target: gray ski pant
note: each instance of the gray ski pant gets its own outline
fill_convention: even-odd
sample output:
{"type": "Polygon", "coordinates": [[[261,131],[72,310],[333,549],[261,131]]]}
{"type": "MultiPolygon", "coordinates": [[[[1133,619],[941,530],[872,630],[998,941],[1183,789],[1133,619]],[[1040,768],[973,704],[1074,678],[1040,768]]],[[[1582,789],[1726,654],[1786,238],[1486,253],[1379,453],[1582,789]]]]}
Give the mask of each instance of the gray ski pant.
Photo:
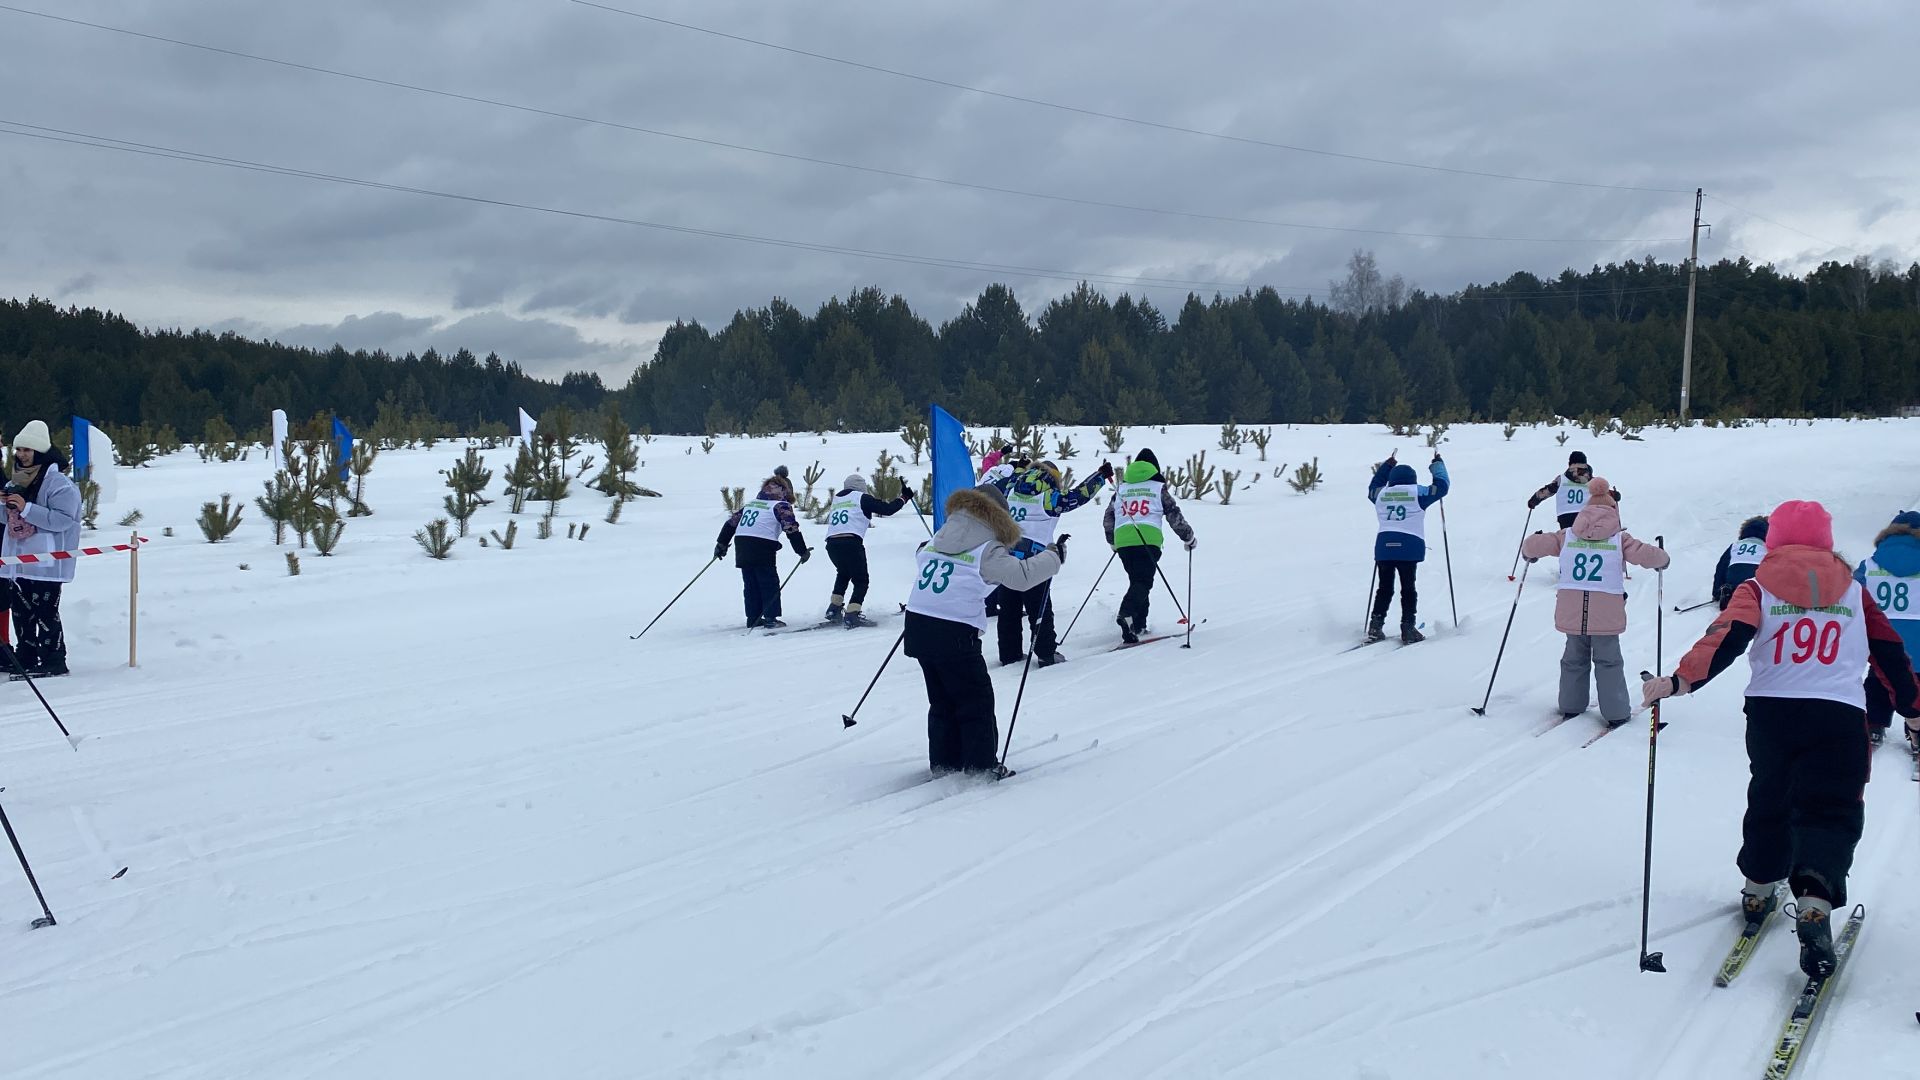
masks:
{"type": "Polygon", "coordinates": [[[1626,720],[1632,714],[1619,636],[1593,636],[1568,634],[1561,664],[1559,707],[1562,713],[1584,713],[1589,701],[1589,669],[1592,683],[1596,685],[1602,719],[1611,724],[1626,720]]]}

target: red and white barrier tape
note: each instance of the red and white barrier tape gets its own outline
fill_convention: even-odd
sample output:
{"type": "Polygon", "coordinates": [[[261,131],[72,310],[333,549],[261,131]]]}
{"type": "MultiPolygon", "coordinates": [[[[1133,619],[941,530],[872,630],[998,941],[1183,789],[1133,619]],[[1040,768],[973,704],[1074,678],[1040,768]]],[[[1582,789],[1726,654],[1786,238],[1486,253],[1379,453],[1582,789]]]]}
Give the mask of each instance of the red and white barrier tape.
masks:
{"type": "MultiPolygon", "coordinates": [[[[133,543],[100,547],[90,547],[72,550],[5,557],[0,557],[0,565],[26,565],[52,563],[88,556],[93,556],[127,552],[133,549],[133,543]]],[[[143,545],[150,542],[148,538],[140,537],[138,542],[143,545]]]]}

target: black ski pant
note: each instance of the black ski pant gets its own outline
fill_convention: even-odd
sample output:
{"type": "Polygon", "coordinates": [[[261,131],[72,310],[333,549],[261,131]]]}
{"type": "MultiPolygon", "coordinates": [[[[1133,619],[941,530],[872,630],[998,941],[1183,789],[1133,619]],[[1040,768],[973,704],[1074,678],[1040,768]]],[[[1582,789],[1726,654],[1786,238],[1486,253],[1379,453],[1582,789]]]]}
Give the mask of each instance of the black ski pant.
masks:
{"type": "Polygon", "coordinates": [[[920,664],[929,701],[927,725],[930,768],[936,772],[991,769],[997,764],[999,743],[993,687],[982,651],[979,633],[972,626],[910,612],[906,615],[905,652],[920,664]]]}
{"type": "Polygon", "coordinates": [[[62,587],[60,582],[20,579],[5,583],[16,644],[17,661],[31,674],[65,674],[68,669],[63,627],[59,609],[62,587]]]}
{"type": "Polygon", "coordinates": [[[837,571],[832,596],[842,598],[856,605],[863,605],[869,586],[869,571],[863,537],[848,535],[829,537],[826,542],[827,553],[837,571]],[[853,587],[852,596],[847,596],[847,588],[850,582],[853,587]]]}
{"type": "Polygon", "coordinates": [[[1411,561],[1378,561],[1376,565],[1378,581],[1371,613],[1372,621],[1376,623],[1383,622],[1394,595],[1396,575],[1399,583],[1402,625],[1412,626],[1415,622],[1417,610],[1416,576],[1419,564],[1411,561]]]}
{"type": "Polygon", "coordinates": [[[1128,587],[1119,607],[1118,617],[1128,620],[1132,629],[1137,632],[1145,627],[1149,612],[1151,594],[1162,552],[1161,547],[1150,545],[1117,548],[1117,555],[1128,577],[1128,587]]]}
{"type": "Polygon", "coordinates": [[[1838,907],[1847,903],[1846,880],[1864,824],[1863,796],[1870,770],[1870,748],[1863,711],[1847,704],[1822,699],[1755,698],[1746,699],[1746,739],[1751,775],[1738,866],[1748,879],[1761,883],[1787,879],[1795,896],[1820,896],[1838,907]]]}
{"type": "Polygon", "coordinates": [[[740,567],[743,583],[743,597],[745,613],[748,621],[767,620],[779,617],[782,612],[780,583],[777,566],[769,564],[740,567]]]}
{"type": "Polygon", "coordinates": [[[1894,711],[1889,691],[1876,674],[1869,672],[1865,682],[1867,721],[1871,727],[1886,730],[1891,724],[1894,711]]]}
{"type": "Polygon", "coordinates": [[[1000,586],[994,594],[998,598],[997,627],[999,657],[1002,664],[1010,664],[1024,660],[1022,621],[1031,622],[1033,629],[1033,651],[1040,660],[1050,660],[1054,655],[1057,641],[1050,597],[1051,579],[1024,592],[1000,586]]]}

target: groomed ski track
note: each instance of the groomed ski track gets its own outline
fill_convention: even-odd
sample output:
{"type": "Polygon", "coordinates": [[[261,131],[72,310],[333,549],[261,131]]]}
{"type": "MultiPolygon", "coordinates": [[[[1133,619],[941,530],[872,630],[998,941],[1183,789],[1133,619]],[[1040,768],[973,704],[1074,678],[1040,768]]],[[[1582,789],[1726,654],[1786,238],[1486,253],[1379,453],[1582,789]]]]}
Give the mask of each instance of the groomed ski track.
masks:
{"type": "MultiPolygon", "coordinates": [[[[121,504],[184,535],[155,545],[143,566],[142,669],[123,669],[125,578],[90,565],[66,602],[78,674],[46,688],[83,745],[71,751],[22,686],[0,692],[4,800],[61,926],[28,932],[32,894],[0,867],[0,986],[8,1077],[1272,1077],[1741,1077],[1756,1076],[1799,983],[1790,933],[1772,933],[1734,988],[1715,990],[1711,976],[1734,931],[1735,853],[1744,789],[1738,670],[1669,710],[1661,747],[1652,930],[1671,974],[1636,971],[1645,719],[1583,751],[1597,712],[1550,731],[1559,648],[1547,565],[1530,577],[1487,717],[1474,716],[1515,589],[1505,578],[1527,496],[1579,448],[1622,490],[1626,527],[1673,550],[1668,605],[1699,595],[1740,520],[1790,496],[1822,498],[1851,559],[1913,494],[1897,465],[1920,451],[1920,423],[1822,423],[1616,437],[1456,426],[1444,448],[1457,488],[1448,512],[1462,630],[1453,629],[1438,541],[1419,581],[1427,643],[1354,652],[1371,561],[1365,466],[1394,448],[1423,471],[1427,450],[1376,428],[1277,429],[1267,464],[1219,451],[1214,428],[1131,431],[1170,464],[1207,447],[1209,463],[1269,473],[1226,505],[1196,503],[1195,647],[1107,652],[1124,576],[1111,571],[1063,648],[1071,662],[1031,674],[1003,784],[923,777],[925,696],[913,661],[897,656],[850,731],[840,725],[898,630],[766,636],[711,632],[737,623],[738,574],[718,566],[641,642],[627,640],[701,567],[721,515],[714,489],[820,459],[832,478],[901,446],[896,435],[722,441],[710,456],[668,437],[647,445],[641,481],[666,493],[604,526],[599,495],[568,499],[561,517],[595,522],[587,542],[533,541],[432,564],[406,539],[439,501],[438,476],[459,448],[383,454],[336,559],[307,554],[291,579],[252,510],[233,544],[185,539],[200,501],[259,490],[264,463],[204,464],[180,454],[121,479],[121,504]],[[1318,455],[1327,484],[1300,497],[1270,470],[1318,455]]],[[[1908,1065],[1920,941],[1919,792],[1896,745],[1879,757],[1852,891],[1874,913],[1798,1075],[1898,1076],[1908,1065]]],[[[919,522],[907,515],[871,533],[876,611],[902,600],[919,522]]],[[[1064,519],[1075,539],[1055,602],[1076,609],[1106,557],[1092,506],[1064,519]]],[[[1654,667],[1655,575],[1634,571],[1628,670],[1654,667]]],[[[793,579],[788,621],[816,619],[832,577],[823,554],[793,579]]],[[[1668,667],[1713,614],[1665,614],[1668,667]]],[[[994,668],[1003,733],[1021,668],[994,668]]],[[[1080,473],[1095,467],[1098,433],[1074,429],[1080,473]]],[[[1154,630],[1178,630],[1163,587],[1154,596],[1154,630]]],[[[1184,552],[1163,564],[1184,589],[1184,552]]],[[[475,531],[505,526],[497,503],[475,531]]]]}

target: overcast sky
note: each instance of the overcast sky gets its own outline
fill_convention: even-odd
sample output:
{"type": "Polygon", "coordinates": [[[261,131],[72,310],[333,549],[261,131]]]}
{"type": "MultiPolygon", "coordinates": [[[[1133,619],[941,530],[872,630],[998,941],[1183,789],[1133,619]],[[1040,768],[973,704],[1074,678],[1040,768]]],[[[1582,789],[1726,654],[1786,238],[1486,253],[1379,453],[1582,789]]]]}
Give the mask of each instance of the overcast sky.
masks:
{"type": "MultiPolygon", "coordinates": [[[[1707,188],[1705,259],[1742,254],[1795,269],[1859,253],[1911,262],[1920,248],[1920,100],[1910,86],[1917,18],[1908,2],[1345,3],[1094,4],[1090,0],[766,3],[604,0],[611,6],[972,86],[1246,139],[1469,170],[1668,189],[1669,193],[1530,183],[1360,162],[1151,128],[901,79],[557,0],[0,0],[75,19],[583,117],[921,176],[1188,214],[1406,232],[1577,240],[1551,243],[1430,239],[1301,229],[1082,205],[851,171],[373,85],[0,10],[0,119],[313,172],[701,230],[1068,274],[1064,280],[825,253],[161,159],[0,134],[0,294],[113,308],[146,325],[215,327],[316,346],[495,350],[543,375],[591,368],[617,386],[676,317],[717,322],[778,294],[806,309],[869,283],[902,295],[937,325],[995,279],[1011,282],[1032,311],[1080,277],[1272,286],[1322,295],[1354,247],[1373,248],[1383,269],[1431,290],[1643,256],[1683,259],[1694,186],[1707,188]]],[[[1131,289],[1175,309],[1186,286],[1131,289]]]]}

